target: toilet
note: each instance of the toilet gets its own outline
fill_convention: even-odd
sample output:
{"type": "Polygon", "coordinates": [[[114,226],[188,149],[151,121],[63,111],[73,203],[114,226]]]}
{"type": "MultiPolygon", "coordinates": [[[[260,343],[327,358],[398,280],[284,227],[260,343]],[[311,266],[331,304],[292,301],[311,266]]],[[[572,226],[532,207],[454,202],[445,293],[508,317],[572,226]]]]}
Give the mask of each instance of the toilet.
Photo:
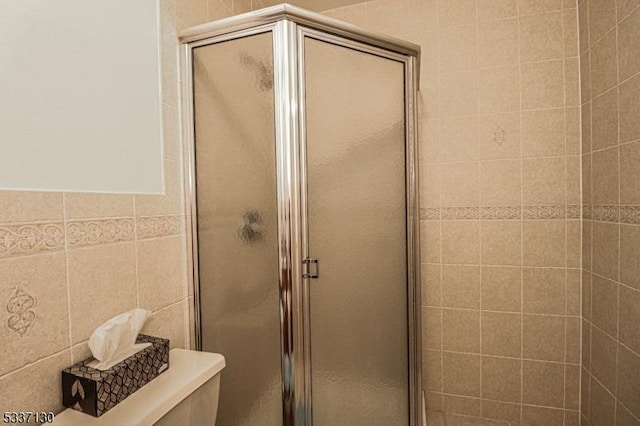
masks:
{"type": "Polygon", "coordinates": [[[57,415],[53,424],[64,426],[120,425],[143,426],[155,425],[166,426],[178,424],[182,426],[215,425],[218,405],[221,372],[226,365],[224,357],[220,354],[173,348],[170,352],[170,368],[166,371],[100,417],[94,417],[72,409],[67,409],[57,415]]]}

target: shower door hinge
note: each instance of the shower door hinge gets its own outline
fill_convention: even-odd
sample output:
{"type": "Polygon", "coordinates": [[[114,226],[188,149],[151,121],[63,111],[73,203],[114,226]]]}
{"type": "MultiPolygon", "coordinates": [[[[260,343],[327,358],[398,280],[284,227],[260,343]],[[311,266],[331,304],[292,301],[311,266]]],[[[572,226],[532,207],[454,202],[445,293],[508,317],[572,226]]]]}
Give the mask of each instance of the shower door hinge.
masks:
{"type": "Polygon", "coordinates": [[[308,278],[315,279],[319,277],[318,268],[318,261],[319,260],[315,259],[306,258],[302,260],[303,268],[303,278],[308,278]]]}

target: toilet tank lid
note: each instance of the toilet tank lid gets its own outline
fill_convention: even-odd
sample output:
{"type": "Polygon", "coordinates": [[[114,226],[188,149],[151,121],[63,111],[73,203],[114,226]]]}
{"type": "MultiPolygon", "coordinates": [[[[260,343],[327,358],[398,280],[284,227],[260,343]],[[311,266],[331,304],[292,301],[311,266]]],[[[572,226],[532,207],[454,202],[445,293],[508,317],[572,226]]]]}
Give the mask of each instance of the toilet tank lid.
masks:
{"type": "Polygon", "coordinates": [[[97,425],[147,425],[155,423],[180,402],[209,380],[219,373],[226,366],[224,357],[220,354],[194,351],[182,349],[171,349],[170,354],[170,367],[167,371],[156,378],[100,417],[94,417],[72,409],[67,409],[55,417],[54,425],[69,426],[84,425],[88,426],[97,425]]]}

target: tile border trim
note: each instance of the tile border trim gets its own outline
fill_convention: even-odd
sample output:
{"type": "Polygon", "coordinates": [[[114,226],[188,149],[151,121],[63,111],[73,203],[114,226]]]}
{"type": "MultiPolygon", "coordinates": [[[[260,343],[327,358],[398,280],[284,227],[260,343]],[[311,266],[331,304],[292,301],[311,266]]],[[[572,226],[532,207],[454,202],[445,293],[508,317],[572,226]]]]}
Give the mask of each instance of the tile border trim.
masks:
{"type": "Polygon", "coordinates": [[[140,217],[136,218],[135,225],[136,238],[141,239],[145,239],[165,236],[180,235],[184,230],[185,226],[183,216],[179,215],[170,215],[166,216],[154,216],[140,217]]]}
{"type": "Polygon", "coordinates": [[[640,205],[612,205],[586,204],[583,207],[583,218],[586,220],[591,220],[603,222],[630,224],[640,225],[640,205]]]}
{"type": "Polygon", "coordinates": [[[55,222],[51,223],[36,223],[14,224],[6,224],[0,225],[0,258],[12,256],[33,254],[37,253],[63,250],[65,245],[65,234],[64,227],[62,222],[55,222]]]}
{"type": "Polygon", "coordinates": [[[522,215],[522,206],[496,206],[494,207],[483,207],[481,215],[482,219],[491,220],[508,220],[521,219],[522,215]]]}
{"type": "Polygon", "coordinates": [[[445,207],[441,209],[441,218],[444,220],[450,219],[453,220],[459,219],[463,220],[476,219],[480,219],[480,211],[479,207],[445,207]]]}
{"type": "Polygon", "coordinates": [[[85,220],[76,220],[68,222],[66,227],[67,237],[67,241],[70,248],[75,247],[121,242],[130,241],[134,239],[134,223],[132,218],[125,218],[121,219],[85,220]]]}
{"type": "Polygon", "coordinates": [[[420,220],[475,220],[479,219],[488,220],[514,220],[523,219],[546,220],[569,219],[581,219],[582,210],[580,205],[526,205],[522,206],[518,205],[494,206],[470,207],[426,207],[420,209],[420,220]]]}
{"type": "Polygon", "coordinates": [[[184,215],[178,215],[141,216],[136,218],[131,217],[92,219],[48,222],[10,223],[0,224],[0,259],[65,250],[65,246],[70,249],[106,244],[133,241],[137,239],[145,239],[183,234],[185,230],[185,222],[184,215]]]}

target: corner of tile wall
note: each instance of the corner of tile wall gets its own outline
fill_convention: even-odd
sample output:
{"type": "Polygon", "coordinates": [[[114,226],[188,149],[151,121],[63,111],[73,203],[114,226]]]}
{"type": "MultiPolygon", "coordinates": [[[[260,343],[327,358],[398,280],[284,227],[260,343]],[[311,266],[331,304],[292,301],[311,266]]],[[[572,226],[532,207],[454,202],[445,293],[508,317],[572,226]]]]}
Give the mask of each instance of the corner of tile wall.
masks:
{"type": "Polygon", "coordinates": [[[640,58],[637,53],[640,46],[640,2],[636,0],[611,2],[600,0],[580,0],[578,7],[581,61],[582,149],[582,185],[584,217],[582,229],[583,260],[582,307],[582,354],[581,425],[593,424],[640,425],[640,406],[638,398],[640,355],[640,332],[637,325],[640,320],[640,270],[637,266],[640,250],[640,177],[638,173],[640,161],[640,127],[636,118],[640,107],[640,58]]]}

